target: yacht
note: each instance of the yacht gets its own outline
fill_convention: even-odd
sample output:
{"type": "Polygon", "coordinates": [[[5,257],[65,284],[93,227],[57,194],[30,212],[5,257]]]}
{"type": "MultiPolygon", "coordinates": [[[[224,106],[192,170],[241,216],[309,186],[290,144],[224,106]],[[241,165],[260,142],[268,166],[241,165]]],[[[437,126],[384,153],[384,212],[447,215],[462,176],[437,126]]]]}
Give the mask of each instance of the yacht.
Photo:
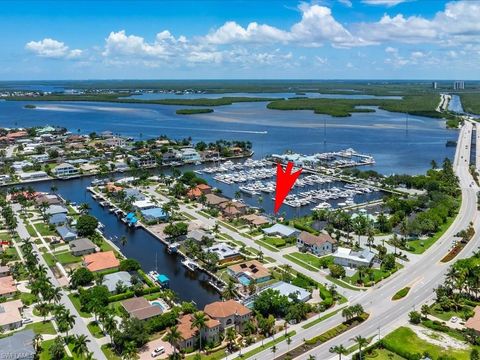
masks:
{"type": "Polygon", "coordinates": [[[198,265],[193,261],[187,258],[181,262],[185,267],[191,271],[195,271],[197,269],[198,265]]]}

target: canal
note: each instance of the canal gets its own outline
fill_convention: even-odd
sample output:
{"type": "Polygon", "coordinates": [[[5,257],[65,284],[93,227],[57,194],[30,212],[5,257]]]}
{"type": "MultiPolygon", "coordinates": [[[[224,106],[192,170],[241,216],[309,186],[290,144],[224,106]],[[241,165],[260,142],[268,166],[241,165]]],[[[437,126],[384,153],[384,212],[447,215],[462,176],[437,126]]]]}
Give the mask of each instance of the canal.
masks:
{"type": "Polygon", "coordinates": [[[113,214],[99,205],[86,189],[92,181],[92,177],[76,178],[78,179],[50,181],[32,184],[33,188],[38,191],[50,192],[53,184],[58,188],[57,193],[65,199],[79,204],[86,202],[91,208],[90,213],[106,226],[103,230],[106,237],[112,240],[121,250],[124,255],[139,261],[146,272],[157,269],[159,273],[167,275],[170,279],[170,288],[177,293],[180,299],[187,301],[193,300],[201,310],[207,304],[220,298],[219,294],[208,283],[207,275],[201,272],[190,272],[182,266],[180,257],[166,252],[166,246],[160,241],[146,231],[140,228],[135,230],[127,227],[113,214]],[[126,236],[128,241],[124,247],[120,243],[121,236],[126,236]]]}

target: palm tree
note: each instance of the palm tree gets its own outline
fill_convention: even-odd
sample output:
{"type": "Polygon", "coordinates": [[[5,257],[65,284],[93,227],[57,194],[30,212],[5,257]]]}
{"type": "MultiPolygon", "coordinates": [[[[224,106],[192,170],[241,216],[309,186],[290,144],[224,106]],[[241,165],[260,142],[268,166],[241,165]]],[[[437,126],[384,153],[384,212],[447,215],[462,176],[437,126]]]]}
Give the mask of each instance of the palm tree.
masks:
{"type": "Polygon", "coordinates": [[[228,346],[231,352],[233,350],[234,340],[235,342],[236,336],[236,332],[234,328],[230,327],[227,331],[226,334],[226,338],[228,342],[228,346]]]}
{"type": "Polygon", "coordinates": [[[237,199],[237,200],[241,198],[241,193],[240,191],[236,191],[234,195],[235,199],[237,199]]]}
{"type": "Polygon", "coordinates": [[[362,348],[368,344],[369,343],[367,339],[359,335],[352,339],[357,343],[359,350],[359,358],[362,359],[362,348]]]}
{"type": "Polygon", "coordinates": [[[43,339],[43,336],[40,334],[36,334],[34,337],[34,341],[33,343],[35,351],[39,352],[38,351],[41,343],[43,339]]]}
{"type": "Polygon", "coordinates": [[[234,282],[230,279],[229,280],[225,288],[222,293],[222,297],[226,300],[234,299],[236,296],[236,286],[234,282]]]}
{"type": "Polygon", "coordinates": [[[89,204],[87,203],[82,203],[79,205],[79,209],[82,214],[86,214],[91,208],[89,204]]]}
{"type": "Polygon", "coordinates": [[[75,323],[76,316],[72,314],[70,314],[70,312],[67,308],[66,310],[62,312],[62,313],[57,321],[58,321],[59,330],[64,331],[65,331],[66,335],[67,339],[69,335],[68,333],[73,327],[75,323]]]}
{"type": "Polygon", "coordinates": [[[88,353],[88,348],[87,343],[91,342],[89,341],[91,340],[86,337],[88,336],[81,334],[83,335],[76,335],[73,341],[73,352],[79,356],[81,358],[83,358],[86,353],[88,353]]]}
{"type": "Polygon", "coordinates": [[[201,352],[202,350],[202,345],[203,329],[205,329],[206,328],[207,318],[204,312],[200,311],[194,313],[191,325],[192,328],[196,328],[199,332],[200,350],[201,352]]]}
{"type": "Polygon", "coordinates": [[[312,355],[309,355],[307,359],[308,360],[316,360],[316,356],[312,355]]]}
{"type": "Polygon", "coordinates": [[[288,348],[288,353],[289,351],[290,345],[292,341],[291,337],[289,336],[288,335],[286,341],[288,348]]]}
{"type": "Polygon", "coordinates": [[[168,329],[166,336],[165,334],[165,340],[170,343],[174,351],[174,354],[176,354],[176,347],[178,343],[178,342],[182,340],[182,336],[180,332],[179,333],[178,328],[177,326],[173,326],[168,329]]]}
{"type": "Polygon", "coordinates": [[[342,345],[339,345],[332,347],[328,350],[332,353],[335,353],[339,355],[339,360],[343,359],[342,358],[342,355],[346,355],[347,353],[347,349],[342,345]]]}

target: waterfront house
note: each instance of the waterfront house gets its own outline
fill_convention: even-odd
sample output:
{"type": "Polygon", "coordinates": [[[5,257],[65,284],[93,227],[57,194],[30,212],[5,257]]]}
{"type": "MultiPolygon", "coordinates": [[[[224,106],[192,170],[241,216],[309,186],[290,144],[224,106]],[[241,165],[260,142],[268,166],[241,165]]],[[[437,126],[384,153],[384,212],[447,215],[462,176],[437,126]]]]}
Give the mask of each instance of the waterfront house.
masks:
{"type": "Polygon", "coordinates": [[[120,264],[119,260],[115,256],[114,251],[108,251],[104,252],[100,252],[87,255],[83,257],[83,265],[88,269],[93,272],[118,268],[120,264]]]}
{"type": "Polygon", "coordinates": [[[219,339],[220,329],[220,322],[217,320],[211,318],[207,315],[206,327],[200,332],[194,327],[192,327],[193,314],[187,314],[180,317],[178,326],[178,330],[181,335],[181,340],[179,340],[177,346],[179,350],[193,349],[196,345],[199,340],[199,336],[202,336],[203,343],[209,341],[217,343],[219,339]]]}
{"type": "Polygon", "coordinates": [[[18,173],[18,175],[21,181],[27,181],[31,180],[38,179],[48,178],[48,174],[46,172],[42,171],[34,171],[30,172],[24,172],[18,173]]]}
{"type": "Polygon", "coordinates": [[[68,163],[62,163],[54,168],[53,170],[53,174],[59,177],[64,177],[76,175],[79,173],[78,169],[72,165],[68,163]]]}
{"type": "Polygon", "coordinates": [[[111,182],[110,182],[106,184],[105,189],[108,193],[117,193],[123,190],[124,188],[121,186],[115,185],[115,183],[111,182]]]}
{"type": "Polygon", "coordinates": [[[202,229],[195,229],[193,230],[188,232],[187,237],[188,239],[192,239],[198,242],[202,242],[205,238],[212,240],[214,239],[214,236],[208,232],[202,229]]]}
{"type": "Polygon", "coordinates": [[[221,211],[223,216],[229,218],[238,217],[245,214],[247,209],[246,205],[240,202],[236,201],[227,201],[229,202],[224,202],[218,205],[221,211]]]}
{"type": "Polygon", "coordinates": [[[224,243],[219,243],[206,249],[205,251],[215,253],[218,257],[219,261],[219,265],[228,262],[230,262],[241,259],[244,257],[239,253],[239,251],[232,247],[227,245],[224,243]]]}
{"type": "Polygon", "coordinates": [[[153,305],[143,297],[134,297],[121,302],[121,305],[124,309],[129,315],[131,317],[133,317],[139,320],[147,320],[153,317],[161,315],[163,311],[160,306],[153,305]]]}
{"type": "Polygon", "coordinates": [[[115,162],[114,165],[116,171],[125,171],[129,169],[129,165],[122,161],[118,161],[120,162],[115,162]]]}
{"type": "Polygon", "coordinates": [[[480,306],[476,306],[474,309],[474,315],[467,320],[465,324],[465,326],[467,329],[471,329],[477,333],[479,336],[480,334],[480,306]]]}
{"type": "Polygon", "coordinates": [[[204,309],[204,312],[213,319],[220,321],[220,329],[222,332],[231,327],[234,327],[237,331],[242,332],[244,324],[251,319],[252,315],[252,310],[232,299],[231,300],[214,302],[206,305],[204,309]]]}
{"type": "Polygon", "coordinates": [[[76,239],[77,237],[77,233],[67,225],[63,225],[61,226],[57,226],[56,229],[57,233],[59,234],[63,241],[68,242],[76,239]]]}
{"type": "Polygon", "coordinates": [[[64,213],[58,213],[50,216],[48,220],[49,224],[57,226],[68,223],[67,222],[67,215],[64,213]]]}
{"type": "Polygon", "coordinates": [[[36,205],[40,205],[44,203],[48,204],[49,205],[58,205],[62,203],[58,196],[53,194],[39,194],[39,195],[35,197],[34,201],[36,205]]]}
{"type": "Polygon", "coordinates": [[[141,193],[139,189],[135,188],[127,188],[124,190],[125,196],[125,198],[131,198],[136,201],[146,200],[145,199],[145,195],[141,193]]]}
{"type": "Polygon", "coordinates": [[[187,192],[187,196],[191,199],[195,199],[199,198],[202,194],[210,194],[211,192],[211,188],[209,185],[203,184],[198,184],[192,189],[191,189],[187,192]]]}
{"type": "Polygon", "coordinates": [[[221,197],[212,193],[205,195],[206,199],[206,204],[210,206],[218,206],[221,204],[229,201],[227,198],[221,197]]]}
{"type": "Polygon", "coordinates": [[[34,360],[36,356],[36,350],[35,352],[34,342],[35,334],[33,330],[29,329],[27,330],[19,331],[9,336],[0,339],[0,359],[29,360],[34,360]]]}
{"type": "Polygon", "coordinates": [[[141,210],[141,214],[145,220],[149,222],[152,221],[166,221],[168,218],[167,214],[160,208],[157,207],[149,209],[141,210]]]}
{"type": "Polygon", "coordinates": [[[132,286],[131,278],[133,277],[127,272],[125,271],[120,271],[110,274],[106,274],[103,279],[102,284],[102,285],[106,286],[108,290],[112,293],[116,293],[117,284],[121,283],[124,286],[128,287],[128,288],[132,286]]]}
{"type": "Polygon", "coordinates": [[[270,280],[271,276],[269,270],[265,267],[257,260],[251,260],[239,264],[235,264],[228,267],[227,271],[229,275],[235,278],[243,285],[249,285],[253,280],[257,283],[261,283],[270,280]]]}
{"type": "Polygon", "coordinates": [[[109,137],[111,138],[106,139],[104,143],[106,146],[113,147],[122,147],[126,146],[126,139],[121,137],[109,137]]]}
{"type": "Polygon", "coordinates": [[[262,226],[270,223],[270,222],[265,216],[254,214],[248,214],[250,215],[245,215],[240,218],[244,219],[249,225],[256,227],[262,226]]]}
{"type": "Polygon", "coordinates": [[[370,267],[372,264],[376,254],[366,249],[359,251],[354,251],[348,248],[339,247],[333,255],[334,263],[346,267],[353,268],[357,268],[361,266],[365,266],[370,267]]]}
{"type": "Polygon", "coordinates": [[[80,239],[73,240],[69,242],[69,244],[72,255],[77,256],[82,256],[90,254],[96,252],[97,248],[97,246],[90,240],[86,238],[78,238],[80,239]]]}
{"type": "Polygon", "coordinates": [[[49,155],[47,154],[33,154],[35,155],[31,155],[30,158],[34,163],[44,163],[48,161],[49,159],[49,155]]]}
{"type": "MultiPolygon", "coordinates": [[[[0,278],[2,277],[6,277],[6,276],[10,275],[10,269],[8,265],[4,265],[6,266],[0,266],[0,278]]],[[[1,245],[0,247],[1,249],[1,245]]],[[[1,255],[1,251],[0,253],[1,255]]]]}
{"type": "Polygon", "coordinates": [[[289,297],[295,296],[300,301],[304,302],[308,301],[311,297],[311,292],[304,289],[295,285],[281,281],[274,283],[261,290],[264,291],[270,289],[277,291],[282,295],[289,297]]]}
{"type": "Polygon", "coordinates": [[[153,156],[147,155],[138,157],[134,156],[130,156],[130,160],[137,166],[140,167],[153,167],[157,165],[156,159],[153,156]]]}
{"type": "Polygon", "coordinates": [[[140,200],[132,202],[132,205],[134,208],[141,211],[141,210],[145,210],[152,209],[157,207],[157,205],[149,200],[140,200]]]}
{"type": "Polygon", "coordinates": [[[16,172],[20,171],[25,167],[29,167],[33,166],[33,163],[26,160],[21,160],[23,161],[17,161],[13,162],[11,166],[16,172]]]}
{"type": "Polygon", "coordinates": [[[62,213],[66,214],[68,213],[68,209],[63,206],[59,205],[50,205],[47,209],[46,207],[45,214],[48,216],[53,216],[53,215],[62,213]]]}
{"type": "Polygon", "coordinates": [[[189,147],[185,148],[184,148],[180,149],[180,156],[181,160],[185,163],[194,163],[202,160],[199,154],[195,149],[189,147]]]}
{"type": "Polygon", "coordinates": [[[1,277],[0,278],[0,298],[7,298],[12,296],[16,293],[17,289],[17,287],[13,278],[13,276],[9,275],[1,277]]]}
{"type": "MultiPolygon", "coordinates": [[[[14,330],[22,326],[22,314],[23,304],[21,300],[14,300],[6,302],[0,303],[0,328],[3,328],[4,331],[14,330]]],[[[2,348],[0,344],[0,355],[2,348]]]]}
{"type": "Polygon", "coordinates": [[[168,151],[162,154],[162,161],[163,163],[167,163],[172,162],[179,161],[181,157],[180,152],[177,152],[179,151],[173,149],[169,149],[168,151]]]}
{"type": "Polygon", "coordinates": [[[294,228],[281,224],[277,223],[271,227],[262,229],[262,230],[266,235],[273,236],[279,236],[283,238],[296,236],[300,234],[300,231],[294,228]]]}
{"type": "Polygon", "coordinates": [[[299,249],[303,251],[307,251],[319,256],[330,254],[334,251],[336,241],[327,234],[314,235],[309,233],[305,231],[303,231],[298,235],[296,244],[299,249]]]}

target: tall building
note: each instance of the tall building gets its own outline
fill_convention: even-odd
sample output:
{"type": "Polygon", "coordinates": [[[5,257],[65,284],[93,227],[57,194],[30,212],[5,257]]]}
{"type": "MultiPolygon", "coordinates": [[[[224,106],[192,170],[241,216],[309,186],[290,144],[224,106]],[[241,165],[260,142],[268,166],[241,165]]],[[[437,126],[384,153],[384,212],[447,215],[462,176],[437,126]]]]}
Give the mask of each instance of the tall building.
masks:
{"type": "Polygon", "coordinates": [[[437,89],[437,85],[438,85],[436,81],[432,82],[432,87],[433,89],[437,89]]]}
{"type": "Polygon", "coordinates": [[[453,88],[455,90],[461,90],[465,89],[464,81],[454,81],[453,88]]]}

